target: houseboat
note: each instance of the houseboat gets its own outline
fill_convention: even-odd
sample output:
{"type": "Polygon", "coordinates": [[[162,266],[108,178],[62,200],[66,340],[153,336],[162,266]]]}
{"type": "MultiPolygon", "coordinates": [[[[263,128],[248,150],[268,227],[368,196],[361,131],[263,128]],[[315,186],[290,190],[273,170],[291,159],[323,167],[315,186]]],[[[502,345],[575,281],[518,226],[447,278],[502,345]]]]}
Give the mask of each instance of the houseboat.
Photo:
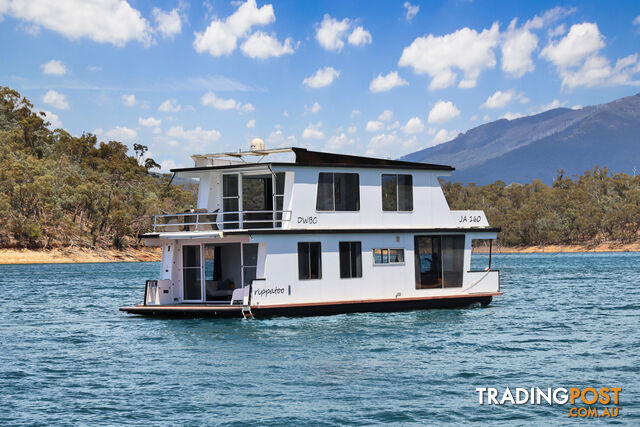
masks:
{"type": "Polygon", "coordinates": [[[174,175],[199,182],[197,208],[181,213],[156,215],[153,220],[153,231],[142,235],[147,245],[162,248],[160,278],[146,281],[143,303],[119,308],[124,312],[143,315],[205,317],[250,317],[339,314],[351,312],[392,311],[488,305],[500,292],[499,271],[491,268],[491,254],[486,265],[472,267],[472,247],[475,241],[493,241],[500,230],[490,226],[483,211],[451,211],[437,178],[451,174],[455,168],[448,166],[320,152],[299,148],[265,149],[262,140],[253,140],[250,151],[193,155],[194,167],[173,169],[174,175]]]}

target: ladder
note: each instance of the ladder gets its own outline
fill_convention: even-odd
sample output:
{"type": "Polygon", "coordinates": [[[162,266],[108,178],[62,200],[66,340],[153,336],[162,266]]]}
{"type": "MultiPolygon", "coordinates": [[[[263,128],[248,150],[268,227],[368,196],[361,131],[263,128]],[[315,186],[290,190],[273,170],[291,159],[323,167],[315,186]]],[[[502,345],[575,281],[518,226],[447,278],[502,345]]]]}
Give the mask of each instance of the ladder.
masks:
{"type": "Polygon", "coordinates": [[[251,310],[251,284],[247,287],[245,287],[245,291],[243,297],[243,302],[241,312],[244,320],[245,319],[250,318],[254,318],[254,316],[251,310]]]}

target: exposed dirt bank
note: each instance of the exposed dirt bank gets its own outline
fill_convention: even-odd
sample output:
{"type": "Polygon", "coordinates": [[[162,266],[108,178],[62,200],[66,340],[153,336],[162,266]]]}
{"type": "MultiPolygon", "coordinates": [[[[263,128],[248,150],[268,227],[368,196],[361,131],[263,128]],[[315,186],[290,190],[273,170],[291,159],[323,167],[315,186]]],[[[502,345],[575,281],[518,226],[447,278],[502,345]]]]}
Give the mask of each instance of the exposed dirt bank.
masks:
{"type": "Polygon", "coordinates": [[[160,261],[161,253],[159,248],[146,248],[129,248],[121,251],[108,249],[67,248],[46,250],[12,249],[0,249],[0,264],[30,264],[53,263],[87,263],[120,262],[160,261]]]}
{"type": "MultiPolygon", "coordinates": [[[[493,246],[493,253],[570,253],[593,252],[640,252],[640,241],[637,242],[625,244],[612,242],[597,244],[599,245],[588,244],[566,245],[524,246],[526,247],[505,247],[493,246]]],[[[488,252],[488,247],[474,248],[474,252],[481,253],[488,252]]]]}

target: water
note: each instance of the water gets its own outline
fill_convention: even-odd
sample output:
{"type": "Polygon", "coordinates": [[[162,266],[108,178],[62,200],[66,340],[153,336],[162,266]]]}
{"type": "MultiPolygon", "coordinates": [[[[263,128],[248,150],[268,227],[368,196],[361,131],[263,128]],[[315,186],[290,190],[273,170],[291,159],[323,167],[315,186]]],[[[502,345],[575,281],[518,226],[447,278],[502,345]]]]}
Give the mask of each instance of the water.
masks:
{"type": "Polygon", "coordinates": [[[370,424],[374,423],[419,424],[559,424],[568,422],[568,406],[478,406],[475,387],[549,387],[622,386],[620,414],[614,422],[640,424],[640,272],[640,254],[590,254],[494,255],[493,265],[501,269],[503,295],[486,308],[256,320],[159,320],[120,314],[117,307],[142,300],[144,279],[157,277],[157,263],[0,266],[0,287],[4,296],[0,306],[0,418],[3,424],[143,424],[370,424]]]}

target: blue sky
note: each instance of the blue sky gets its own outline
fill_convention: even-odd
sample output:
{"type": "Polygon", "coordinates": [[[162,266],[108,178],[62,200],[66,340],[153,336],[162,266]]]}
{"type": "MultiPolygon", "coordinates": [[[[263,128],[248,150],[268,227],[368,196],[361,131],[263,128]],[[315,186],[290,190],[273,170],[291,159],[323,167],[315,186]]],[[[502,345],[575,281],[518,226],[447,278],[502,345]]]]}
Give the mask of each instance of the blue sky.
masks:
{"type": "Polygon", "coordinates": [[[166,168],[192,165],[190,154],[246,149],[252,137],[263,137],[268,147],[299,145],[321,150],[394,158],[451,139],[458,133],[501,117],[514,118],[559,106],[572,108],[605,102],[640,92],[640,2],[532,2],[461,0],[419,2],[257,1],[153,1],[98,0],[90,3],[79,0],[0,0],[0,38],[3,48],[0,70],[0,83],[18,90],[41,110],[49,112],[50,121],[76,135],[91,131],[103,140],[115,139],[131,145],[136,142],[149,146],[152,157],[166,168]]]}

